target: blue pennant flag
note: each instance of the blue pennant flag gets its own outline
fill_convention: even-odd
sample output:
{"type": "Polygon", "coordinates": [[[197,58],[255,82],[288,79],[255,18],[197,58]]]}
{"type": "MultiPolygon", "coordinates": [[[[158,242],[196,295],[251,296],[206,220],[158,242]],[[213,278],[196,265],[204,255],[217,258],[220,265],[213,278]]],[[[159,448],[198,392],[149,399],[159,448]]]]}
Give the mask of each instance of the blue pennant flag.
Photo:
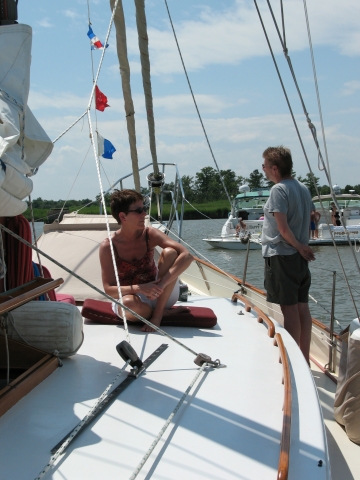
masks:
{"type": "MultiPolygon", "coordinates": [[[[92,50],[104,48],[104,46],[97,36],[94,33],[90,25],[89,24],[89,29],[87,33],[87,35],[89,38],[92,44],[91,48],[92,50]]],[[[107,43],[105,47],[106,49],[108,46],[108,44],[107,43]]]]}
{"type": "Polygon", "coordinates": [[[109,140],[105,139],[98,133],[97,132],[98,150],[98,155],[108,159],[113,159],[113,158],[112,154],[117,150],[109,140]]]}

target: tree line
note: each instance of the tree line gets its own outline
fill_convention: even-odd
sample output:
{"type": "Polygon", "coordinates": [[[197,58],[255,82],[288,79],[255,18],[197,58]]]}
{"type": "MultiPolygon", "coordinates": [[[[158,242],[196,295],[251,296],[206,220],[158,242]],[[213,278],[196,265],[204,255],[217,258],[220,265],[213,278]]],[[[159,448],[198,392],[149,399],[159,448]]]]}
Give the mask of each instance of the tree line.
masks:
{"type": "MultiPolygon", "coordinates": [[[[274,184],[267,180],[263,173],[256,169],[250,173],[249,177],[239,176],[231,169],[218,171],[211,167],[204,167],[193,176],[186,175],[181,177],[184,193],[187,200],[192,203],[204,203],[219,200],[226,200],[227,198],[220,176],[220,174],[230,197],[235,197],[239,192],[239,186],[246,184],[252,189],[261,188],[270,188],[274,184]]],[[[330,189],[328,185],[319,186],[319,178],[309,172],[305,177],[297,176],[294,170],[291,174],[308,187],[312,196],[317,195],[314,184],[314,180],[320,195],[325,195],[330,193],[330,189]]],[[[64,204],[64,200],[44,200],[39,197],[33,201],[33,208],[46,209],[51,209],[62,208],[64,204]]],[[[95,201],[87,198],[80,200],[66,200],[66,207],[70,207],[83,206],[91,203],[95,204],[99,202],[100,198],[98,196],[95,201]]],[[[342,189],[342,193],[349,193],[353,190],[360,195],[360,184],[355,186],[347,185],[342,189]]],[[[164,184],[164,190],[169,192],[174,190],[174,182],[164,184]]],[[[164,199],[167,203],[171,201],[171,193],[165,193],[164,199]]],[[[142,187],[141,194],[148,194],[148,189],[142,187]]],[[[110,195],[106,195],[106,203],[108,204],[110,195]]]]}

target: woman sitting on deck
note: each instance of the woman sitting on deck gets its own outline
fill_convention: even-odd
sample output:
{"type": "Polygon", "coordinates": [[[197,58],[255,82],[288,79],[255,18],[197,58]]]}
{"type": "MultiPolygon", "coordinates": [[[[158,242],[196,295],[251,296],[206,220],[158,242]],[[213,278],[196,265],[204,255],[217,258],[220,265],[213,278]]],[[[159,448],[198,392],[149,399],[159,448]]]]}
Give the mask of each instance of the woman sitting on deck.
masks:
{"type": "MultiPolygon", "coordinates": [[[[110,199],[111,213],[121,227],[112,236],[112,241],[124,305],[159,327],[166,308],[170,309],[176,302],[179,296],[179,287],[178,276],[191,264],[193,257],[183,245],[172,240],[158,229],[145,227],[144,223],[147,210],[142,195],[133,190],[115,190],[110,199]],[[156,246],[163,248],[157,267],[154,260],[154,250],[156,246]]],[[[100,260],[102,271],[102,280],[105,292],[114,298],[118,298],[118,292],[115,274],[111,255],[110,242],[108,238],[101,243],[100,250],[100,260]]],[[[187,311],[187,307],[176,307],[165,313],[179,313],[181,309],[187,311]]],[[[128,311],[125,318],[129,321],[135,321],[139,319],[128,311]]],[[[115,313],[121,317],[121,307],[114,303],[113,308],[115,313]]],[[[151,332],[155,330],[146,324],[142,327],[143,331],[151,332]]]]}

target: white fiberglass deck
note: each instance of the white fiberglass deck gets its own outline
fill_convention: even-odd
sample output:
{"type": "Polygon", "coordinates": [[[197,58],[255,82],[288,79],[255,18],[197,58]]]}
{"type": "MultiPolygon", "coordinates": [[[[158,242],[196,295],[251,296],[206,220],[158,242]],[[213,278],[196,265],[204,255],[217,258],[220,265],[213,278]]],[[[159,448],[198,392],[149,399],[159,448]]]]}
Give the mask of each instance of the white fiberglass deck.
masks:
{"type": "MultiPolygon", "coordinates": [[[[205,353],[227,365],[224,369],[210,370],[202,376],[138,476],[139,479],[210,479],[215,480],[238,479],[276,479],[282,426],[284,388],[282,384],[282,365],[278,362],[279,354],[264,325],[258,323],[252,314],[238,315],[242,304],[234,304],[227,300],[192,296],[188,304],[212,308],[218,317],[218,325],[212,330],[166,327],[166,331],[196,351],[205,353]]],[[[131,327],[131,343],[143,360],[164,342],[170,346],[149,368],[146,373],[133,382],[98,419],[70,444],[64,456],[43,478],[78,480],[82,478],[97,479],[126,479],[130,477],[193,378],[198,368],[193,362],[193,355],[159,334],[145,334],[137,327],[131,327]]],[[[78,354],[64,361],[64,366],[58,369],[0,419],[0,478],[4,480],[28,480],[36,477],[51,458],[50,450],[73,428],[92,406],[124,364],[114,347],[125,338],[123,327],[90,324],[85,326],[85,341],[78,354]]],[[[293,411],[289,479],[328,479],[329,475],[323,425],[311,374],[299,350],[287,333],[278,325],[290,358],[293,379],[293,411]],[[320,459],[324,466],[317,466],[320,459]]]]}

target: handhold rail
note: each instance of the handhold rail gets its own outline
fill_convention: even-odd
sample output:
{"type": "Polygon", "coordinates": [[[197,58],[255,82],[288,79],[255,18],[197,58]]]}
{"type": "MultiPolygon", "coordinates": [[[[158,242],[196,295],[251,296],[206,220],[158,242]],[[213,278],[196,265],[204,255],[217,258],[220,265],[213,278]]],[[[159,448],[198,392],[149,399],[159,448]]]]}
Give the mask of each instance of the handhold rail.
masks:
{"type": "Polygon", "coordinates": [[[0,294],[0,315],[4,313],[12,310],[30,301],[55,288],[63,283],[62,277],[56,280],[51,279],[45,279],[41,277],[38,277],[33,280],[18,287],[7,291],[0,294]]]}
{"type": "Polygon", "coordinates": [[[242,301],[244,303],[246,312],[251,312],[249,311],[253,310],[257,313],[258,317],[258,319],[257,319],[259,323],[265,322],[267,324],[268,330],[268,335],[272,338],[274,338],[275,332],[275,327],[273,322],[261,309],[257,307],[245,297],[238,293],[234,293],[231,300],[234,302],[238,300],[242,301]]]}
{"type": "Polygon", "coordinates": [[[277,480],[287,480],[289,471],[290,444],[291,436],[291,421],[292,401],[291,380],[289,364],[286,349],[280,334],[276,332],[275,337],[274,344],[278,346],[280,355],[279,361],[282,363],[283,367],[284,400],[283,413],[283,424],[280,448],[280,452],[278,466],[278,471],[277,480]]]}

